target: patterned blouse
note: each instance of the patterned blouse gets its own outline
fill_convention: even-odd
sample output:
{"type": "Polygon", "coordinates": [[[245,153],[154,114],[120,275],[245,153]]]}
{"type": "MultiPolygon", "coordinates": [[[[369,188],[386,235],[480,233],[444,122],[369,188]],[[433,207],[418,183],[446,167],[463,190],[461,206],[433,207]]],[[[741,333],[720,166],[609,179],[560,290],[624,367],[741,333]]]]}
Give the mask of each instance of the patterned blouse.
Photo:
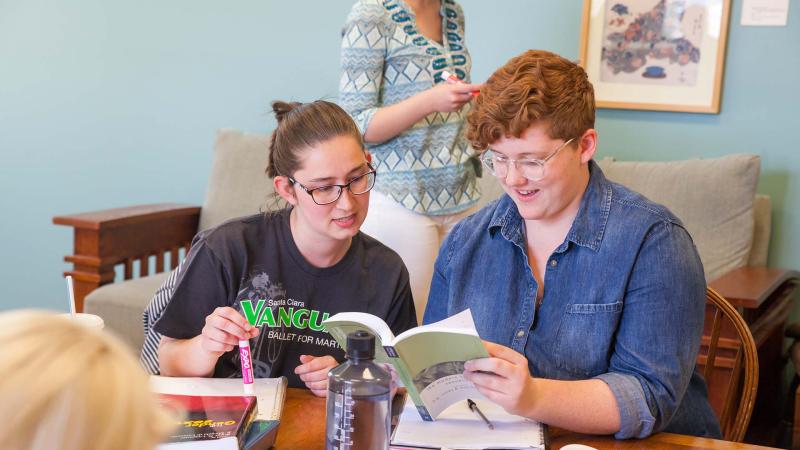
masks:
{"type": "MultiPolygon", "coordinates": [[[[441,10],[444,45],[427,39],[418,31],[413,10],[401,0],[359,0],[352,8],[343,31],[341,55],[340,105],[353,116],[363,135],[378,108],[397,103],[444,81],[440,75],[445,69],[469,83],[471,60],[464,42],[464,19],[461,7],[453,0],[442,0],[441,10]]],[[[466,117],[471,105],[467,104],[458,112],[430,114],[394,138],[379,144],[368,144],[378,171],[376,189],[414,212],[430,215],[447,215],[464,211],[477,202],[480,192],[476,182],[476,172],[481,165],[465,137],[466,117]]]]}

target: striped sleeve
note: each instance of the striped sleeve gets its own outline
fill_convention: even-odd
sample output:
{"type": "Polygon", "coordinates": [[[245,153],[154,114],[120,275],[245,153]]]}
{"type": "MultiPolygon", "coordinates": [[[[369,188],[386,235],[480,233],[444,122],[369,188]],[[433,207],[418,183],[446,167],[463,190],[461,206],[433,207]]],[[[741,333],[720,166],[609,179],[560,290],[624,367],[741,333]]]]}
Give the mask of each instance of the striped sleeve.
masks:
{"type": "Polygon", "coordinates": [[[175,290],[179,276],[187,260],[183,260],[175,270],[173,270],[165,282],[160,286],[144,311],[142,317],[145,337],[140,356],[140,363],[147,372],[154,375],[158,375],[160,371],[158,359],[158,349],[162,335],[154,330],[154,325],[161,316],[166,308],[175,290]]]}

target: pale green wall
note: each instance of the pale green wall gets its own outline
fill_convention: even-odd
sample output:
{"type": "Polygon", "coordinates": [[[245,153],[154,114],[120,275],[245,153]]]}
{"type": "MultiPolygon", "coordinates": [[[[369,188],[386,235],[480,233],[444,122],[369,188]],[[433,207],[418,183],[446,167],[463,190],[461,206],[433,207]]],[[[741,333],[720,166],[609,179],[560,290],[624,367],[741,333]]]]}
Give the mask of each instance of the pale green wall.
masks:
{"type": "MultiPolygon", "coordinates": [[[[266,112],[272,99],[309,100],[322,97],[334,100],[337,94],[339,33],[351,1],[226,1],[190,0],[120,2],[93,0],[0,0],[0,245],[0,310],[27,305],[66,309],[62,256],[71,251],[71,231],[49,223],[52,215],[144,203],[171,201],[202,204],[215,130],[224,126],[265,133],[275,124],[266,112]]],[[[800,65],[800,7],[793,1],[787,28],[751,28],[739,26],[741,1],[733,6],[721,114],[711,115],[602,110],[597,114],[601,156],[611,154],[621,159],[664,160],[742,152],[761,154],[763,170],[759,191],[771,195],[775,204],[771,262],[776,266],[800,268],[800,159],[794,134],[800,127],[793,109],[800,99],[796,87],[800,65]]],[[[469,44],[474,60],[473,78],[479,82],[510,57],[528,48],[543,48],[577,59],[581,1],[464,0],[469,44]]]]}

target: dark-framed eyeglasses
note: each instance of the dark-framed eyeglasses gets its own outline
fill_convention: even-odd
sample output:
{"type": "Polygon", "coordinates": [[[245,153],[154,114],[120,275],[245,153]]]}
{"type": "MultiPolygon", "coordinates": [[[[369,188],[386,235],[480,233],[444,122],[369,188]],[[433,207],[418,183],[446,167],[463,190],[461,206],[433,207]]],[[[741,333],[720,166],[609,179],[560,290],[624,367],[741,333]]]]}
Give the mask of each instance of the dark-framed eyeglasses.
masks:
{"type": "Polygon", "coordinates": [[[326,205],[336,202],[341,196],[343,189],[348,188],[353,195],[361,195],[371,190],[374,186],[376,178],[376,172],[372,166],[368,164],[370,171],[351,179],[348,183],[340,185],[334,184],[310,189],[300,183],[292,177],[288,177],[290,182],[299,186],[307,193],[311,196],[313,201],[319,205],[326,205]]]}
{"type": "Polygon", "coordinates": [[[490,149],[482,154],[480,158],[482,162],[493,175],[499,178],[505,178],[508,174],[509,166],[513,164],[523,177],[532,181],[539,181],[545,177],[545,164],[561,150],[575,140],[575,137],[566,141],[545,158],[541,159],[530,158],[514,159],[509,158],[504,155],[494,152],[490,149]]]}

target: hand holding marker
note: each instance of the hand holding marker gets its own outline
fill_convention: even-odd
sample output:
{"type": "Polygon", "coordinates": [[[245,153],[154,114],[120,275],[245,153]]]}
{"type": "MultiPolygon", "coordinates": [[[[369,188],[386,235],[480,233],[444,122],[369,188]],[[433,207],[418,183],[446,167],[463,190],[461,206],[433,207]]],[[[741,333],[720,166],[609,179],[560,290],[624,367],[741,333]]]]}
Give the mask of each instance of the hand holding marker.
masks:
{"type": "MultiPolygon", "coordinates": [[[[446,70],[442,70],[441,76],[446,82],[460,84],[466,84],[455,75],[446,70]]],[[[478,90],[470,92],[473,97],[477,97],[479,94],[478,90]]]]}

